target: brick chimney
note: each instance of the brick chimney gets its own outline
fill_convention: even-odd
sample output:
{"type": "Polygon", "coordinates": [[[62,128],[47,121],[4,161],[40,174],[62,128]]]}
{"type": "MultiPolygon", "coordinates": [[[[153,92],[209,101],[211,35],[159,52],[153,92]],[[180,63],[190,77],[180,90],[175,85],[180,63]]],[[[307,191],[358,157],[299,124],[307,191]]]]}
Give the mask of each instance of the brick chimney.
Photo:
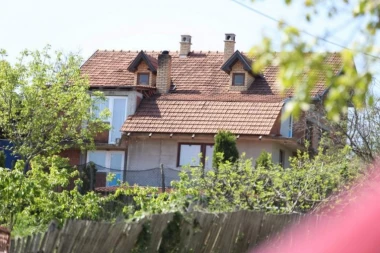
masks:
{"type": "Polygon", "coordinates": [[[180,50],[180,52],[179,57],[182,58],[187,57],[191,50],[191,36],[189,35],[181,35],[180,50]]]}
{"type": "Polygon", "coordinates": [[[172,57],[170,56],[168,51],[163,51],[158,57],[158,64],[156,82],[156,86],[158,93],[163,94],[168,93],[170,89],[171,83],[171,69],[172,57]]]}
{"type": "Polygon", "coordinates": [[[224,62],[226,62],[232,55],[235,51],[235,37],[236,35],[232,33],[226,33],[224,43],[225,43],[224,48],[224,62]]]}

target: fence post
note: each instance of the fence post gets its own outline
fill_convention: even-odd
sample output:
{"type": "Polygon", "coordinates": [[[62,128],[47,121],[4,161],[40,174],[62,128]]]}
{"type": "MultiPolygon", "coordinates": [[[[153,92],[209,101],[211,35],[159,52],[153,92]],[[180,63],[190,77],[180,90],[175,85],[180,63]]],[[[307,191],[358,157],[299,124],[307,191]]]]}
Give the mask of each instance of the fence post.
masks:
{"type": "Polygon", "coordinates": [[[166,192],[165,191],[165,176],[164,167],[162,163],[160,164],[161,178],[162,193],[166,192]]]}

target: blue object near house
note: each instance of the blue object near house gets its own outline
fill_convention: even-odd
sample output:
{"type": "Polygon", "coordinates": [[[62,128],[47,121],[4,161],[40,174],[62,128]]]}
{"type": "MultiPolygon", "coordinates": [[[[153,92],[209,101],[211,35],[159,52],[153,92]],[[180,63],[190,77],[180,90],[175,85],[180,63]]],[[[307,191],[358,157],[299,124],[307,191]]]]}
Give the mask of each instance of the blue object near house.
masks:
{"type": "Polygon", "coordinates": [[[8,168],[12,168],[12,164],[16,162],[18,158],[12,154],[12,152],[10,149],[10,148],[12,144],[7,140],[0,139],[0,150],[3,150],[5,154],[6,159],[5,160],[5,167],[8,168]]]}

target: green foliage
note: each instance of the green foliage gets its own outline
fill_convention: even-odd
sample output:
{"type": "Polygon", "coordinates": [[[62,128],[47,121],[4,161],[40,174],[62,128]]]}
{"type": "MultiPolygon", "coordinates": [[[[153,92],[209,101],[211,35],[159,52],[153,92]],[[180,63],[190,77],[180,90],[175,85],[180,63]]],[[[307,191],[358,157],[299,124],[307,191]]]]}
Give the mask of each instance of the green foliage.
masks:
{"type": "Polygon", "coordinates": [[[259,167],[266,169],[269,169],[274,167],[274,165],[272,159],[272,155],[269,153],[265,151],[262,151],[257,159],[256,158],[255,165],[256,170],[259,167]]]}
{"type": "Polygon", "coordinates": [[[297,156],[290,159],[291,167],[285,169],[269,160],[270,155],[264,153],[253,168],[252,161],[242,158],[235,163],[228,162],[218,164],[218,173],[211,171],[202,177],[201,168],[190,168],[188,172],[182,173],[180,182],[173,184],[177,191],[182,191],[193,198],[197,203],[211,211],[230,211],[238,209],[246,209],[277,213],[293,213],[308,212],[325,200],[332,194],[340,190],[360,175],[360,167],[352,165],[352,161],[349,157],[350,148],[346,147],[340,150],[332,150],[324,151],[322,145],[317,154],[312,159],[308,153],[299,151],[297,156]]]}
{"type": "Polygon", "coordinates": [[[181,231],[180,228],[182,219],[182,215],[178,212],[176,212],[166,228],[163,232],[162,235],[162,241],[158,252],[161,253],[170,253],[179,252],[180,248],[179,247],[181,231]]]}
{"type": "MultiPolygon", "coordinates": [[[[82,61],[77,55],[64,55],[60,52],[51,53],[49,46],[41,51],[27,51],[22,52],[18,61],[14,65],[6,60],[6,54],[4,50],[0,50],[0,127],[5,137],[11,141],[13,152],[18,155],[28,164],[35,157],[39,155],[51,156],[74,146],[82,148],[89,148],[93,146],[93,137],[95,133],[100,132],[108,127],[101,119],[97,119],[89,109],[93,107],[93,100],[88,91],[89,87],[87,78],[80,74],[80,66],[82,61]]],[[[92,96],[101,99],[101,93],[93,93],[92,96]]]]}
{"type": "Polygon", "coordinates": [[[227,161],[234,162],[239,158],[239,153],[236,146],[236,137],[229,131],[220,130],[215,137],[215,142],[213,154],[213,167],[216,168],[219,163],[227,161]]]}
{"type": "MultiPolygon", "coordinates": [[[[331,53],[315,53],[320,52],[329,40],[328,36],[316,37],[313,41],[299,28],[292,26],[280,21],[278,28],[281,36],[280,49],[275,50],[273,44],[279,45],[276,37],[276,43],[272,43],[272,38],[266,37],[256,46],[252,48],[251,55],[255,57],[253,68],[256,73],[261,73],[268,65],[275,65],[279,67],[277,79],[284,94],[290,89],[294,90],[294,96],[287,107],[287,115],[300,116],[301,112],[309,110],[311,101],[311,91],[322,82],[329,91],[324,105],[329,117],[335,121],[339,120],[342,114],[347,113],[348,106],[351,102],[358,108],[362,108],[365,104],[368,89],[374,75],[378,74],[378,68],[374,67],[378,61],[376,45],[376,37],[380,28],[380,22],[378,17],[380,12],[380,5],[370,0],[362,0],[352,3],[346,0],[334,1],[306,0],[304,4],[305,18],[308,22],[318,19],[325,18],[330,20],[330,24],[336,24],[337,18],[351,16],[352,22],[360,18],[366,25],[365,29],[360,29],[357,37],[361,39],[353,42],[350,50],[345,46],[340,47],[338,55],[342,60],[342,64],[336,72],[337,67],[331,59],[331,53]],[[359,73],[356,69],[354,60],[355,56],[365,56],[363,68],[359,73]],[[281,53],[274,54],[276,50],[281,53]]],[[[333,25],[327,27],[323,34],[329,35],[338,28],[333,25]]],[[[284,0],[289,5],[300,5],[297,1],[284,0]]],[[[331,41],[336,45],[333,37],[331,41]]]]}
{"type": "Polygon", "coordinates": [[[5,161],[6,159],[5,154],[3,150],[0,150],[0,168],[5,168],[5,161]]]}
{"type": "Polygon", "coordinates": [[[11,170],[0,168],[0,197],[1,201],[0,212],[0,223],[9,227],[16,235],[45,229],[48,223],[52,220],[56,220],[61,224],[67,219],[97,219],[102,213],[101,205],[104,201],[92,191],[82,196],[77,189],[69,190],[64,189],[68,186],[70,181],[78,176],[78,171],[71,172],[67,165],[67,161],[59,156],[53,156],[48,158],[44,158],[39,156],[31,162],[31,168],[26,175],[23,173],[24,161],[18,161],[14,169],[11,170]],[[25,229],[30,227],[34,229],[25,229]]]}
{"type": "Polygon", "coordinates": [[[85,194],[90,191],[93,191],[95,187],[96,183],[96,174],[97,170],[94,163],[92,162],[90,162],[85,165],[80,172],[80,175],[79,175],[82,182],[82,185],[79,187],[80,189],[81,194],[85,194]]]}
{"type": "Polygon", "coordinates": [[[186,212],[196,209],[221,212],[238,210],[240,209],[261,211],[275,213],[303,213],[311,211],[324,202],[332,195],[346,188],[361,175],[361,168],[349,155],[351,151],[349,147],[339,149],[323,150],[327,143],[322,143],[316,155],[311,158],[307,152],[298,151],[297,156],[290,159],[291,168],[283,168],[279,165],[272,162],[270,154],[263,152],[254,167],[251,159],[240,158],[234,163],[227,161],[218,164],[218,172],[210,171],[204,176],[202,168],[185,167],[180,174],[180,180],[172,183],[172,191],[168,193],[159,193],[157,188],[125,187],[118,190],[117,194],[122,195],[133,196],[134,205],[124,207],[124,215],[130,218],[175,211],[186,212]]]}
{"type": "Polygon", "coordinates": [[[149,244],[150,244],[151,236],[151,225],[150,221],[147,221],[143,224],[141,233],[139,233],[139,235],[136,244],[135,242],[135,247],[133,248],[131,252],[134,253],[142,253],[147,252],[149,244]]]}
{"type": "MultiPolygon", "coordinates": [[[[31,162],[31,169],[26,175],[23,173],[24,161],[18,161],[14,170],[0,169],[0,197],[2,205],[0,207],[0,224],[8,226],[12,230],[14,235],[22,235],[45,230],[50,221],[54,220],[61,224],[67,219],[114,220],[120,216],[130,219],[140,219],[148,215],[170,212],[187,212],[197,209],[221,212],[241,209],[261,211],[275,213],[294,213],[307,212],[313,209],[333,194],[345,188],[360,175],[360,169],[349,156],[351,149],[347,147],[340,150],[324,150],[320,148],[318,153],[312,158],[305,152],[298,151],[297,156],[290,159],[291,168],[284,168],[272,162],[269,154],[265,153],[261,155],[254,167],[251,159],[246,159],[242,157],[235,162],[226,161],[218,164],[218,174],[211,170],[204,176],[202,168],[186,167],[180,174],[180,180],[172,183],[172,189],[168,192],[160,193],[158,188],[121,185],[114,194],[102,197],[93,192],[82,194],[76,189],[70,190],[65,188],[71,180],[78,177],[78,171],[73,171],[67,167],[67,160],[57,156],[46,158],[39,156],[31,162]]],[[[180,225],[180,221],[174,218],[167,236],[174,236],[176,230],[180,225]]],[[[138,252],[144,249],[143,242],[149,240],[149,227],[146,235],[139,239],[143,243],[135,250],[138,252]]],[[[174,244],[165,246],[164,250],[174,250],[178,247],[174,244]]],[[[77,185],[81,184],[81,180],[77,180],[77,185]]]]}

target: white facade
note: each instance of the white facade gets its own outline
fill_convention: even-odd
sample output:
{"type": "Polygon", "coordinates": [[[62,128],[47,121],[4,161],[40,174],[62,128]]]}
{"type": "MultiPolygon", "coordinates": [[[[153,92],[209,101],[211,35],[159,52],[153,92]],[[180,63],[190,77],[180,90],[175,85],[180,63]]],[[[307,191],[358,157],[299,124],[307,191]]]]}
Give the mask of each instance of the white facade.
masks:
{"type": "MultiPolygon", "coordinates": [[[[194,143],[194,145],[198,145],[201,143],[208,144],[212,144],[213,141],[204,141],[206,140],[199,141],[189,138],[185,139],[164,137],[165,138],[154,138],[143,137],[139,138],[130,138],[128,147],[127,170],[145,170],[159,167],[161,163],[167,168],[180,168],[179,163],[181,156],[179,146],[182,143],[194,143]]],[[[264,151],[271,153],[273,161],[276,163],[280,163],[280,150],[282,150],[284,157],[284,166],[289,168],[289,157],[293,155],[293,150],[283,144],[270,140],[261,140],[237,140],[237,147],[240,154],[245,153],[245,158],[251,158],[254,160],[264,151]]],[[[192,152],[194,157],[187,157],[187,160],[191,163],[195,161],[199,161],[198,155],[192,152]]],[[[212,152],[209,158],[210,162],[212,159],[212,152]]]]}

